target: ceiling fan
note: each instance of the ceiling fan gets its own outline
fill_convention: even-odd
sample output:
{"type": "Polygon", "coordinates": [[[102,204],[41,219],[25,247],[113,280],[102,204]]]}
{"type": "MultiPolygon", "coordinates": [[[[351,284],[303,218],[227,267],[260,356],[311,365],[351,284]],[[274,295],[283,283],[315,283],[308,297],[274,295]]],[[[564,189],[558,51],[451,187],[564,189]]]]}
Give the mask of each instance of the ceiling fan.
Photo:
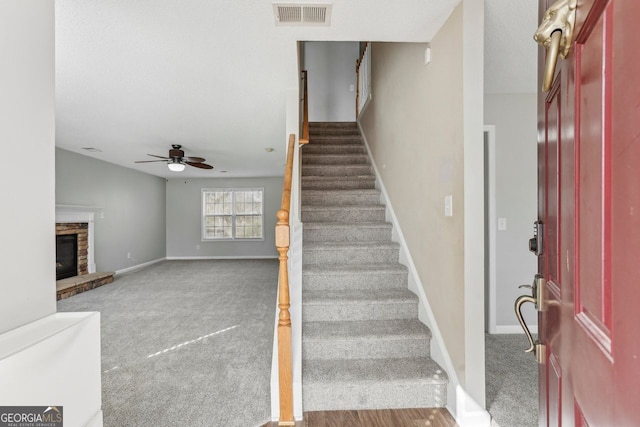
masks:
{"type": "Polygon", "coordinates": [[[213,166],[203,163],[206,159],[199,157],[185,157],[184,152],[181,148],[181,145],[173,144],[168,157],[166,157],[150,154],[146,154],[149,156],[158,158],[163,160],[135,161],[135,163],[162,162],[166,162],[168,166],[169,170],[176,172],[184,171],[185,165],[188,165],[203,169],[213,169],[213,166]]]}

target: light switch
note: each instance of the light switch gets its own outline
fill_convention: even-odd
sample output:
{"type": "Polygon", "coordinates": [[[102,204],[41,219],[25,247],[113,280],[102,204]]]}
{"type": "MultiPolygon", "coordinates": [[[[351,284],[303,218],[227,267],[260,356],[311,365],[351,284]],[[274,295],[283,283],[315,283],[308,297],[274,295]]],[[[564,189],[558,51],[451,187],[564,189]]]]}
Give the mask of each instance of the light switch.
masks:
{"type": "Polygon", "coordinates": [[[498,218],[498,230],[501,231],[505,231],[507,228],[507,219],[505,218],[498,218]]]}
{"type": "Polygon", "coordinates": [[[355,87],[352,83],[349,87],[349,91],[352,92],[356,91],[355,90],[355,87]]]}
{"type": "Polygon", "coordinates": [[[454,216],[453,215],[452,206],[452,195],[449,195],[444,197],[444,212],[445,216],[450,217],[454,216]]]}
{"type": "Polygon", "coordinates": [[[431,48],[429,47],[428,46],[425,50],[424,60],[424,64],[427,65],[429,65],[431,61],[431,48]]]}

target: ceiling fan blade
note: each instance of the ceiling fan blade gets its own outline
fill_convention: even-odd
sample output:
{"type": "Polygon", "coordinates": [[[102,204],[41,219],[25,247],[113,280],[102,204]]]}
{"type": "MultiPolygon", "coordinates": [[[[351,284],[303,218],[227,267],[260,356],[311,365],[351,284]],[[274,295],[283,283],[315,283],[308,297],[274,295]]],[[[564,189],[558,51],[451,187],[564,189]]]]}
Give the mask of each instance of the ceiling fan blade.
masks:
{"type": "Polygon", "coordinates": [[[191,166],[203,169],[213,169],[213,166],[204,163],[196,162],[184,161],[186,162],[183,162],[191,166]]]}
{"type": "Polygon", "coordinates": [[[149,156],[150,156],[162,159],[168,160],[171,158],[167,157],[161,156],[150,154],[146,154],[149,156]]]}
{"type": "Polygon", "coordinates": [[[205,159],[200,157],[194,157],[188,156],[190,157],[184,157],[183,159],[186,161],[188,161],[196,163],[201,163],[205,161],[205,159]]]}
{"type": "Polygon", "coordinates": [[[165,162],[166,164],[166,160],[153,160],[149,161],[136,161],[133,163],[141,163],[158,162],[165,162]]]}

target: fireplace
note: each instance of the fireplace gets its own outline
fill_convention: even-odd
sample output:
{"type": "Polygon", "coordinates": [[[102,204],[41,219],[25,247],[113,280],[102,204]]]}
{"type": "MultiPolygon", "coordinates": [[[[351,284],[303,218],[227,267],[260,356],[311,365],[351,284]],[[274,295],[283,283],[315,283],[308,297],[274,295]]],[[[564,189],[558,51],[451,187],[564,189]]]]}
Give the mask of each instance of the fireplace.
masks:
{"type": "Polygon", "coordinates": [[[77,276],[81,276],[90,273],[88,263],[88,249],[89,244],[88,239],[88,223],[56,223],[56,280],[77,276]],[[61,273],[60,269],[64,270],[61,273]]]}
{"type": "Polygon", "coordinates": [[[56,235],[56,280],[60,280],[66,278],[76,276],[78,273],[78,234],[56,235]]]}

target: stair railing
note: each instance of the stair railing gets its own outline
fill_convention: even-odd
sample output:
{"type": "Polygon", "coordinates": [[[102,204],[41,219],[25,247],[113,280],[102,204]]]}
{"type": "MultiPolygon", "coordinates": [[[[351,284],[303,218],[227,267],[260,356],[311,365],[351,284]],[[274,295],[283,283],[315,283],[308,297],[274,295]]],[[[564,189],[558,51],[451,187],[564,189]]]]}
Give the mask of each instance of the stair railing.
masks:
{"type": "Polygon", "coordinates": [[[308,75],[307,70],[302,70],[302,92],[303,96],[301,102],[302,100],[302,128],[300,140],[300,144],[307,144],[309,141],[309,129],[308,106],[308,75]]]}
{"type": "Polygon", "coordinates": [[[276,247],[279,254],[279,297],[278,306],[279,310],[278,319],[278,356],[280,408],[279,426],[295,425],[293,414],[292,358],[291,351],[291,329],[288,266],[288,253],[290,242],[290,233],[289,220],[293,163],[296,136],[292,133],[289,137],[281,206],[277,214],[278,221],[275,230],[276,247]]]}
{"type": "MultiPolygon", "coordinates": [[[[275,243],[279,256],[278,299],[278,317],[277,334],[279,401],[280,410],[278,426],[295,426],[293,411],[292,339],[291,334],[290,297],[288,261],[288,252],[291,244],[290,235],[291,192],[293,176],[294,156],[296,148],[295,143],[296,138],[295,134],[290,134],[288,143],[281,206],[277,214],[277,223],[275,229],[275,243]]],[[[307,70],[302,72],[302,120],[300,144],[305,144],[309,142],[308,100],[307,77],[307,70]]]]}
{"type": "Polygon", "coordinates": [[[371,62],[371,54],[370,43],[366,42],[364,47],[356,63],[357,86],[356,95],[356,117],[358,117],[364,108],[371,95],[371,78],[370,74],[371,62]]]}

